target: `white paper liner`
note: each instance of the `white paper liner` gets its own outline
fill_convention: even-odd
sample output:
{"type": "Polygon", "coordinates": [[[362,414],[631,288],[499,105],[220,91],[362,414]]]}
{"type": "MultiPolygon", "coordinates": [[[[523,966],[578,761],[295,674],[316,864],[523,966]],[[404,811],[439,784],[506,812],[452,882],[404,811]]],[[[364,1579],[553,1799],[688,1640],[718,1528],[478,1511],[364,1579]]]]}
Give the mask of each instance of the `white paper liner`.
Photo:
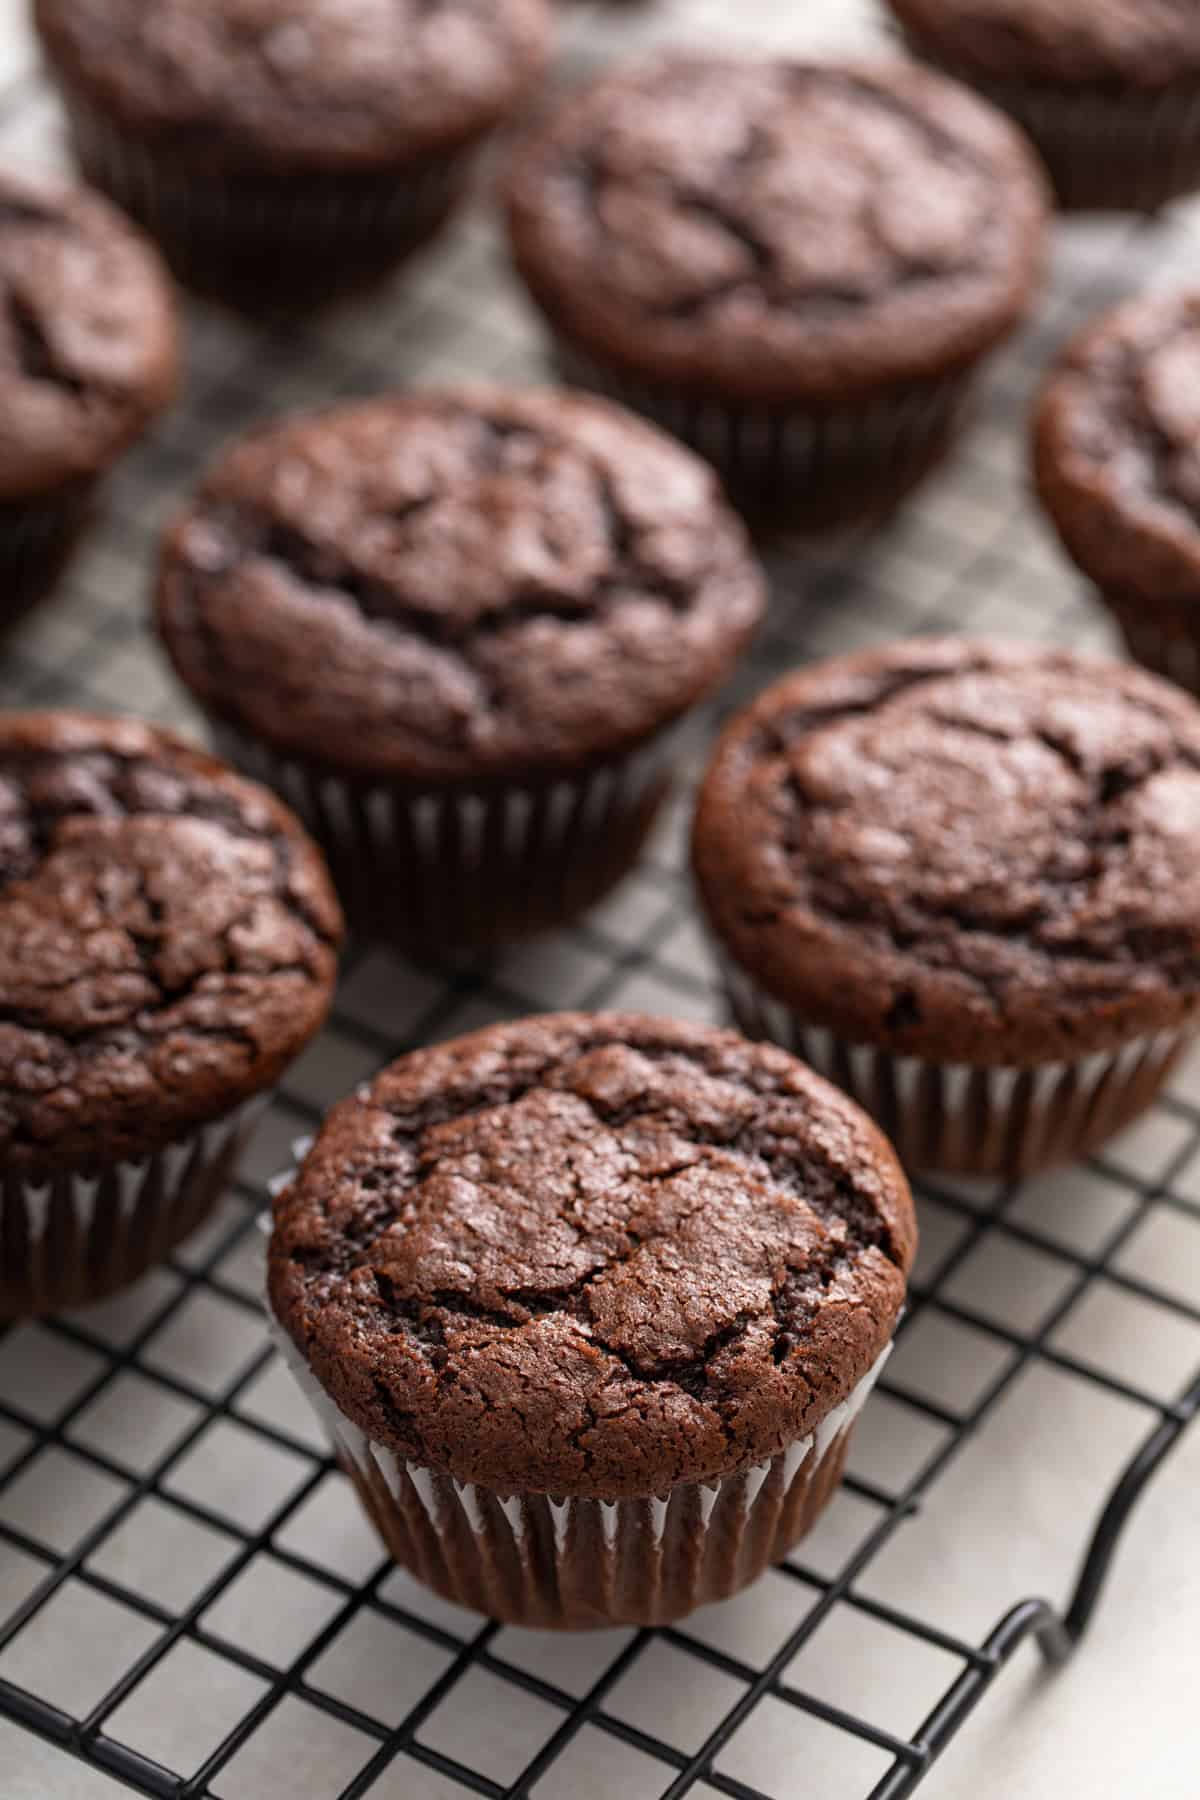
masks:
{"type": "Polygon", "coordinates": [[[663,1623],[739,1590],[792,1548],[812,1525],[839,1482],[851,1430],[891,1352],[890,1344],[851,1393],[810,1435],[767,1462],[708,1483],[682,1483],[663,1495],[632,1499],[573,1498],[534,1493],[506,1495],[418,1466],[368,1438],[327,1395],[267,1305],[271,1333],[393,1556],[448,1598],[517,1623],[554,1628],[663,1623]]]}
{"type": "Polygon", "coordinates": [[[1116,1051],[1022,1068],[937,1063],[912,1056],[898,1056],[872,1045],[850,1043],[806,1020],[769,994],[717,944],[717,957],[733,1017],[745,1035],[780,1044],[844,1090],[883,1127],[906,1166],[928,1173],[1017,1176],[1090,1153],[1153,1103],[1172,1067],[1197,1036],[1196,1028],[1139,1036],[1116,1051]]]}
{"type": "Polygon", "coordinates": [[[211,721],[216,752],[244,773],[274,789],[297,813],[326,853],[353,928],[367,935],[414,942],[472,945],[499,942],[561,923],[592,905],[628,871],[670,786],[678,745],[677,727],[666,727],[639,750],[580,776],[536,788],[512,785],[485,792],[456,791],[419,793],[378,785],[356,784],[278,752],[221,721],[211,721]]]}
{"type": "Polygon", "coordinates": [[[944,56],[917,33],[905,31],[904,36],[912,53],[977,91],[1014,119],[1034,142],[1048,168],[1061,205],[1067,209],[1152,211],[1200,187],[1200,87],[1145,93],[1132,86],[1106,93],[1094,87],[1037,86],[1018,80],[988,79],[944,56]]]}
{"type": "Polygon", "coordinates": [[[753,511],[757,503],[779,524],[839,524],[890,509],[935,465],[965,414],[971,393],[971,370],[910,385],[833,409],[774,408],[707,398],[681,387],[641,379],[591,357],[575,343],[555,335],[555,357],[564,381],[602,394],[649,418],[714,464],[733,496],[753,511]]]}
{"type": "Polygon", "coordinates": [[[69,1172],[36,1183],[11,1170],[0,1177],[0,1242],[4,1251],[0,1290],[0,1318],[5,1317],[4,1293],[13,1293],[12,1316],[52,1311],[62,1304],[82,1304],[133,1282],[195,1229],[219,1199],[225,1176],[268,1101],[261,1095],[234,1112],[144,1159],[123,1162],[92,1176],[69,1172]]]}

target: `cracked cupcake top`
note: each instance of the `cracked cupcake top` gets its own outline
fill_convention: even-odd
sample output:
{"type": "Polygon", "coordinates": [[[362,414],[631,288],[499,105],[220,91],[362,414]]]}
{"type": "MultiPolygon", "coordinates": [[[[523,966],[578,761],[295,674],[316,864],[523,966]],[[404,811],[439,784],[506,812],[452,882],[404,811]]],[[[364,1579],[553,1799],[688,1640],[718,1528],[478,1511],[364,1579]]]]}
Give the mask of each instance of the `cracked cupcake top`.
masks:
{"type": "Polygon", "coordinates": [[[681,714],[724,676],[760,618],[764,588],[741,525],[724,505],[709,467],[662,435],[609,405],[560,391],[478,389],[391,397],[288,423],[246,440],[222,457],[166,541],[159,588],[159,625],[177,670],[208,711],[280,749],[349,773],[417,784],[553,775],[636,747],[681,714]]]}
{"type": "Polygon", "coordinates": [[[953,371],[1003,337],[1024,313],[1040,268],[1046,206],[1041,177],[1025,144],[1002,116],[957,86],[906,63],[804,64],[680,56],[619,72],[569,99],[519,152],[509,184],[510,230],[517,265],[548,318],[573,340],[639,373],[766,399],[815,398],[953,371]]]}
{"type": "Polygon", "coordinates": [[[897,18],[925,44],[972,74],[1037,82],[1159,87],[1194,78],[1200,71],[1200,17],[1194,0],[887,0],[897,18]]]}
{"type": "Polygon", "coordinates": [[[882,1353],[898,1316],[916,1240],[911,1197],[888,1145],[853,1104],[784,1052],[709,1029],[616,1014],[551,1016],[495,1028],[404,1058],[330,1115],[293,1185],[278,1199],[270,1260],[271,1306],[324,1389],[372,1440],[423,1466],[498,1490],[612,1498],[663,1493],[680,1481],[715,1479],[771,1457],[810,1431],[849,1394],[882,1353]]]}
{"type": "Polygon", "coordinates": [[[1092,323],[1067,348],[1045,384],[1034,430],[1037,489],[1072,556],[1097,584],[1161,610],[1200,604],[1200,290],[1134,299],[1092,323]]]}
{"type": "Polygon", "coordinates": [[[5,171],[0,173],[0,501],[26,498],[104,469],[172,399],[177,371],[176,321],[170,286],[155,250],[112,207],[89,191],[5,171]]]}
{"type": "Polygon", "coordinates": [[[1186,695],[1137,669],[1056,650],[948,639],[898,644],[811,668],[774,686],[727,729],[705,779],[694,834],[694,865],[707,911],[726,949],[775,996],[845,1039],[939,1060],[981,1065],[1066,1060],[1114,1048],[1144,1032],[1172,1029],[1200,1015],[1200,709],[1186,695]]]}
{"type": "Polygon", "coordinates": [[[550,14],[545,0],[152,0],[34,0],[35,22],[52,63],[69,88],[129,130],[211,166],[214,159],[285,167],[366,165],[453,149],[490,129],[509,111],[540,72],[550,45],[550,14]]]}
{"type": "Polygon", "coordinates": [[[342,926],[322,860],[291,815],[269,794],[163,733],[139,724],[63,712],[0,717],[0,1163],[27,1171],[96,1168],[148,1154],[270,1086],[320,1027],[331,997],[342,926]]]}

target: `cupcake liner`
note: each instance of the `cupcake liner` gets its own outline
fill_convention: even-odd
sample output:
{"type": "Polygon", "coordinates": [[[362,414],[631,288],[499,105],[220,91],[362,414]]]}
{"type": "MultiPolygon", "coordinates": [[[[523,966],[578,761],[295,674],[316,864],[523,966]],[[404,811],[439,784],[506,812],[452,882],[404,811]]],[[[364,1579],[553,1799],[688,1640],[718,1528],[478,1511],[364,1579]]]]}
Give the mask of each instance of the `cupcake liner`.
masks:
{"type": "Polygon", "coordinates": [[[725,989],[735,1020],[747,1036],[781,1044],[840,1087],[879,1123],[907,1167],[929,1173],[1015,1177],[1087,1155],[1151,1105],[1172,1069],[1197,1035],[1196,1029],[1139,1036],[1115,1052],[1022,1068],[938,1063],[840,1039],[831,1031],[811,1024],[770,996],[718,946],[725,989]]]}
{"type": "Polygon", "coordinates": [[[1102,594],[1102,599],[1116,618],[1131,655],[1140,664],[1194,694],[1200,696],[1200,613],[1195,630],[1189,631],[1186,625],[1172,629],[1147,613],[1144,603],[1109,594],[1102,594]]]}
{"type": "Polygon", "coordinates": [[[331,1441],[335,1456],[353,1483],[368,1516],[396,1561],[445,1598],[509,1623],[538,1628],[574,1629],[670,1623],[706,1603],[729,1597],[783,1557],[811,1527],[840,1482],[853,1425],[890,1353],[890,1345],[852,1392],[810,1435],[769,1461],[711,1483],[682,1483],[663,1495],[631,1499],[584,1499],[533,1493],[504,1495],[417,1465],[371,1440],[345,1417],[320,1386],[288,1336],[271,1318],[272,1334],[331,1441]]]}
{"type": "Polygon", "coordinates": [[[14,1169],[0,1174],[0,1320],[35,1316],[96,1301],[136,1281],[201,1224],[222,1194],[240,1151],[267,1101],[261,1097],[220,1120],[194,1132],[144,1159],[123,1162],[94,1174],[70,1172],[35,1181],[14,1169]]]}
{"type": "Polygon", "coordinates": [[[108,195],[159,242],[177,274],[190,285],[248,299],[313,301],[382,271],[424,243],[443,222],[466,184],[475,146],[383,171],[225,171],[138,141],[74,95],[67,97],[68,122],[75,156],[87,180],[108,195]]]}
{"type": "Polygon", "coordinates": [[[918,37],[908,31],[904,35],[913,54],[980,93],[1015,120],[1035,144],[1048,169],[1061,207],[1068,210],[1108,210],[1153,211],[1200,188],[1200,88],[1144,94],[1133,87],[1107,92],[1097,88],[1035,86],[1015,80],[988,80],[944,57],[918,37]]]}
{"type": "Polygon", "coordinates": [[[212,722],[216,751],[238,769],[274,789],[299,815],[325,851],[352,928],[363,935],[407,945],[488,946],[556,926],[598,901],[631,867],[671,785],[676,733],[669,727],[638,751],[580,775],[538,787],[514,784],[473,791],[415,791],[378,784],[361,784],[281,754],[222,723],[212,722]]]}
{"type": "Polygon", "coordinates": [[[0,581],[3,585],[3,605],[0,611],[0,630],[13,623],[48,592],[60,574],[88,518],[97,483],[93,477],[70,482],[48,496],[0,503],[0,581]]]}
{"type": "Polygon", "coordinates": [[[671,384],[642,380],[595,361],[571,341],[555,336],[555,357],[563,381],[599,393],[645,416],[712,462],[738,505],[772,525],[819,530],[876,518],[894,509],[944,456],[966,413],[973,384],[973,369],[885,391],[856,403],[822,409],[782,409],[730,401],[671,384]]]}

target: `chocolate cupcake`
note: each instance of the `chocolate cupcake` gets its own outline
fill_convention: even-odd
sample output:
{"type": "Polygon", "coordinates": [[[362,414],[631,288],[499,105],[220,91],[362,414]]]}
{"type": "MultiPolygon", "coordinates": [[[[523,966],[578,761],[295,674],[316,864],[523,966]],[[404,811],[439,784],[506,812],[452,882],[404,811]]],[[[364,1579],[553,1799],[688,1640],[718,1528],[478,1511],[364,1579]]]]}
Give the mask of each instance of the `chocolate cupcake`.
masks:
{"type": "Polygon", "coordinates": [[[1127,303],[1092,324],[1070,344],[1047,379],[1036,418],[1034,452],[1037,490],[1070,556],[1096,586],[1137,660],[1195,692],[1200,692],[1200,292],[1145,297],[1127,303]]]}
{"type": "Polygon", "coordinates": [[[65,101],[75,153],[86,174],[159,239],[181,278],[234,299],[271,302],[312,301],[384,270],[425,240],[442,222],[459,196],[475,149],[526,94],[543,67],[550,34],[547,0],[385,0],[153,0],[35,0],[34,14],[42,45],[65,101]]]}
{"type": "Polygon", "coordinates": [[[565,375],[647,413],[710,457],[746,508],[795,525],[837,523],[886,510],[941,456],[963,411],[972,373],[1025,314],[1040,276],[1046,206],[1036,162],[1007,121],[963,90],[902,62],[827,65],[675,56],[618,72],[569,99],[519,152],[508,183],[511,244],[518,270],[548,322],[565,375]]]}
{"type": "Polygon", "coordinates": [[[132,1282],[199,1224],[222,1193],[257,1104],[322,1024],[335,978],[341,919],[316,848],[275,798],[160,731],[135,723],[54,712],[0,716],[0,1321],[82,1304],[132,1282]]]}
{"type": "Polygon", "coordinates": [[[326,850],[355,928],[405,944],[488,944],[556,924],[597,900],[631,865],[670,782],[675,723],[725,675],[761,617],[763,580],[708,468],[657,433],[605,403],[562,392],[477,388],[383,398],[272,428],[233,447],[214,468],[165,545],[158,596],[159,627],[178,673],[212,720],[224,755],[277,788],[303,815],[326,850]]]}
{"type": "Polygon", "coordinates": [[[887,0],[914,52],[949,74],[976,87],[1024,128],[1044,157],[1061,204],[1067,208],[1152,210],[1200,187],[1200,13],[1190,0],[887,0]]]}
{"type": "Polygon", "coordinates": [[[946,639],[900,643],[810,668],[773,686],[726,730],[703,785],[692,846],[699,890],[722,957],[733,1012],[744,1031],[784,1043],[838,1082],[878,1119],[909,1166],[949,1172],[1015,1175],[1089,1152],[1144,1110],[1200,1025],[1200,710],[1191,699],[1138,669],[1058,650],[946,639]]]}
{"type": "Polygon", "coordinates": [[[521,1625],[576,1627],[665,1622],[737,1590],[786,1553],[811,1524],[839,1481],[852,1423],[888,1351],[916,1241],[911,1198],[891,1150],[859,1110],[787,1054],[711,1029],[614,1014],[550,1016],[495,1028],[404,1058],[330,1115],[298,1175],[277,1200],[268,1292],[286,1355],[315,1403],[366,1509],[396,1560],[448,1598],[521,1625]]]}
{"type": "Polygon", "coordinates": [[[177,339],[174,306],[166,274],[153,248],[98,196],[39,177],[0,170],[0,582],[3,586],[0,628],[48,591],[80,533],[99,480],[171,400],[177,379],[177,339]]]}

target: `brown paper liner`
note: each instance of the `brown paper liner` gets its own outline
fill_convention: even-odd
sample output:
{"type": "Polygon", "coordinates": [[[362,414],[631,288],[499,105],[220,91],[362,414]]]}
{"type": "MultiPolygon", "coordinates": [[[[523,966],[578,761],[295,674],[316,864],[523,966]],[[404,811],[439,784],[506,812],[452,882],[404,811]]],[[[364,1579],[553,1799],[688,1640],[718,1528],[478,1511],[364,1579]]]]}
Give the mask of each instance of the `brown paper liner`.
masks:
{"type": "Polygon", "coordinates": [[[326,854],[352,930],[360,936],[410,947],[484,948],[559,926],[596,902],[629,871],[671,786],[674,734],[669,728],[640,750],[581,775],[535,788],[513,784],[472,792],[421,792],[378,785],[357,785],[316,765],[287,757],[215,720],[212,731],[218,753],[238,769],[272,788],[299,814],[326,854]]]}
{"type": "Polygon", "coordinates": [[[555,338],[555,360],[564,381],[603,395],[644,416],[690,446],[716,467],[730,496],[756,527],[768,532],[818,533],[886,518],[945,457],[968,412],[974,373],[972,369],[887,391],[854,404],[809,410],[743,405],[670,384],[642,380],[596,360],[567,339],[555,338]]]}
{"type": "Polygon", "coordinates": [[[0,606],[0,631],[15,623],[52,589],[64,569],[88,521],[97,484],[94,478],[77,480],[44,497],[0,503],[0,584],[4,596],[0,606]]]}
{"type": "Polygon", "coordinates": [[[475,146],[385,171],[222,171],[128,135],[76,95],[65,96],[73,153],[85,177],[157,240],[177,276],[189,286],[240,305],[312,305],[369,281],[423,245],[443,224],[466,187],[475,146]]]}
{"type": "Polygon", "coordinates": [[[1130,653],[1138,663],[1200,697],[1200,604],[1198,600],[1194,623],[1190,623],[1184,611],[1174,620],[1156,618],[1139,597],[1101,590],[1100,597],[1116,619],[1130,653]]]}
{"type": "Polygon", "coordinates": [[[222,1195],[264,1101],[257,1101],[222,1120],[195,1132],[141,1162],[125,1162],[94,1174],[64,1173],[37,1183],[13,1169],[0,1174],[0,1321],[42,1315],[100,1300],[138,1280],[203,1223],[222,1195]]]}
{"type": "Polygon", "coordinates": [[[1016,1178],[1090,1154],[1148,1108],[1197,1034],[1195,1029],[1140,1037],[1113,1053],[1086,1056],[1075,1061],[1019,1068],[940,1064],[842,1040],[771,997],[718,947],[726,993],[736,1022],[747,1036],[777,1042],[842,1088],[879,1123],[908,1169],[929,1173],[1016,1178]]]}

